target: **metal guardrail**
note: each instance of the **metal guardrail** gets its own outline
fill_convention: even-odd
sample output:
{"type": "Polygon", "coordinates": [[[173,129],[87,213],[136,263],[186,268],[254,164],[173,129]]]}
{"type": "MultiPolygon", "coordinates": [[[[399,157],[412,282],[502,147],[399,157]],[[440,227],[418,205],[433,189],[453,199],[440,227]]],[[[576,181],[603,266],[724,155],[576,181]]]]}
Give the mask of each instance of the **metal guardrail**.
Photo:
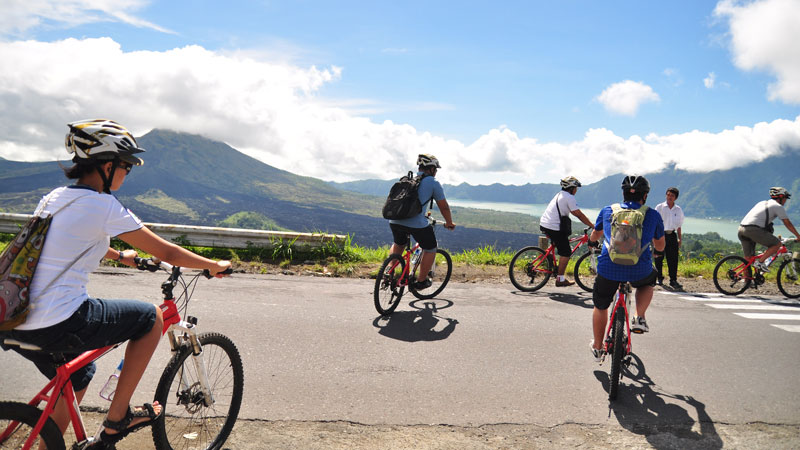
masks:
{"type": "MultiPolygon", "coordinates": [[[[149,223],[144,223],[148,228],[166,240],[171,241],[177,238],[184,239],[192,245],[199,246],[227,248],[245,248],[252,246],[270,248],[277,242],[293,242],[298,246],[316,247],[326,243],[333,243],[340,246],[345,242],[347,236],[318,233],[302,233],[258,230],[230,228],[149,223]]],[[[0,232],[9,233],[16,233],[33,215],[26,214],[0,213],[0,232]]]]}

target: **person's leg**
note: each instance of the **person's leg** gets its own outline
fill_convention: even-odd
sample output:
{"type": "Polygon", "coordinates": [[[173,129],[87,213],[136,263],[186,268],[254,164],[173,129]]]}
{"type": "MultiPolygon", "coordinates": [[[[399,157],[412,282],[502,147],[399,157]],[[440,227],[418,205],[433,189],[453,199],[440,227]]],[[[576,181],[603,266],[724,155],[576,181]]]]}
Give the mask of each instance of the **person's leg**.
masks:
{"type": "Polygon", "coordinates": [[[646,311],[650,304],[652,300],[654,290],[652,286],[646,285],[636,288],[635,298],[636,300],[636,312],[638,317],[645,318],[646,311]]]}
{"type": "Polygon", "coordinates": [[[592,348],[598,350],[603,349],[603,340],[607,323],[608,313],[608,309],[611,304],[619,282],[606,279],[599,275],[595,279],[592,294],[592,300],[594,305],[592,317],[593,339],[592,348]]]}
{"type": "Polygon", "coordinates": [[[559,277],[563,279],[567,266],[569,262],[570,258],[569,256],[560,256],[559,254],[558,273],[559,277]]]}
{"type": "Polygon", "coordinates": [[[423,251],[423,252],[420,264],[420,268],[418,273],[418,277],[417,281],[421,282],[426,280],[433,264],[436,256],[436,252],[423,251]]]}
{"type": "Polygon", "coordinates": [[[404,250],[409,238],[408,236],[409,232],[407,228],[400,225],[394,224],[390,224],[390,228],[393,236],[393,243],[390,250],[390,254],[396,254],[400,255],[404,250]]]}
{"type": "Polygon", "coordinates": [[[654,258],[655,268],[657,272],[657,279],[659,283],[663,282],[664,277],[663,272],[663,259],[665,258],[654,258]]]}
{"type": "Polygon", "coordinates": [[[608,313],[607,309],[601,310],[594,306],[592,318],[593,326],[593,348],[600,350],[603,348],[603,341],[608,313]]]}
{"type": "MultiPolygon", "coordinates": [[[[161,309],[153,305],[156,311],[156,320],[150,331],[140,338],[128,342],[125,353],[125,362],[121,371],[115,393],[107,415],[109,421],[119,421],[124,418],[128,410],[130,400],[160,340],[163,327],[163,319],[161,309]]],[[[137,418],[132,421],[129,426],[150,420],[149,418],[137,418]]],[[[160,415],[161,407],[156,401],[153,405],[156,414],[160,415]]],[[[106,427],[106,433],[110,435],[116,434],[118,431],[106,427]]]]}
{"type": "Polygon", "coordinates": [[[677,282],[677,268],[679,256],[679,250],[677,238],[677,233],[674,232],[669,234],[666,240],[665,257],[667,261],[668,271],[670,282],[673,283],[677,282]]]}
{"type": "Polygon", "coordinates": [[[432,227],[429,226],[421,229],[412,229],[414,238],[419,244],[423,251],[420,263],[419,271],[417,273],[417,283],[421,283],[426,281],[429,273],[434,264],[438,244],[432,227]]]}

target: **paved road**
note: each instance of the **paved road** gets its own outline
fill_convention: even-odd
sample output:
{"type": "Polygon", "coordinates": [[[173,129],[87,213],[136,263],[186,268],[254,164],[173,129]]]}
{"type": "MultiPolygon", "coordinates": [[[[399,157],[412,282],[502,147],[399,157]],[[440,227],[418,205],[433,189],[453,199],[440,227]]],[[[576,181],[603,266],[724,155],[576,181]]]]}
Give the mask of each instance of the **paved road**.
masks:
{"type": "MultiPolygon", "coordinates": [[[[725,299],[718,296],[679,296],[659,291],[648,314],[651,333],[633,337],[637,382],[625,378],[618,403],[610,410],[605,391],[608,366],[595,364],[589,354],[591,296],[577,289],[548,287],[534,294],[516,293],[510,284],[452,283],[436,301],[415,301],[409,296],[390,319],[381,319],[372,308],[372,280],[238,274],[228,279],[200,280],[191,310],[202,330],[223,332],[238,344],[244,359],[246,383],[242,417],[251,419],[321,421],[343,420],[366,424],[436,424],[469,425],[512,423],[551,426],[570,423],[607,425],[617,423],[632,431],[657,424],[685,425],[686,434],[712,434],[715,423],[736,424],[757,423],[800,425],[800,304],[775,297],[725,299]]],[[[161,275],[121,269],[104,269],[91,277],[91,294],[107,298],[137,297],[158,303],[161,275]]],[[[11,352],[0,352],[0,399],[28,400],[45,379],[32,373],[29,363],[11,352]]],[[[137,394],[143,402],[150,398],[168,356],[163,344],[137,394]]],[[[86,405],[106,406],[96,394],[122,354],[119,349],[100,363],[99,376],[87,395],[86,405]]]]}

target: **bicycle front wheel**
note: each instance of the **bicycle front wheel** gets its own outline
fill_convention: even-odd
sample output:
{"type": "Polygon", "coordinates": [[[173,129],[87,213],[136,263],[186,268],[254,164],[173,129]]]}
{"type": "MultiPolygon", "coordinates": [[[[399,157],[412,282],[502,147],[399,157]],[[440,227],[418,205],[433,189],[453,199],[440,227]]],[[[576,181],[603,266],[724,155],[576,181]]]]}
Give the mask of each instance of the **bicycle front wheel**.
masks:
{"type": "Polygon", "coordinates": [[[385,259],[380,268],[376,277],[374,289],[374,305],[378,313],[382,315],[389,315],[396,309],[403,294],[404,286],[400,286],[400,279],[404,273],[405,261],[402,257],[396,254],[392,254],[385,259]]]}
{"type": "MultiPolygon", "coordinates": [[[[31,405],[15,402],[0,402],[0,450],[20,450],[32,432],[43,411],[31,405]],[[14,427],[9,428],[13,422],[18,422],[14,427]]],[[[65,450],[65,445],[62,434],[53,420],[48,418],[31,448],[36,450],[43,443],[48,450],[65,450]]]]}
{"type": "Polygon", "coordinates": [[[743,257],[732,255],[724,258],[715,266],[713,274],[713,280],[716,287],[721,293],[728,295],[737,295],[742,293],[750,286],[752,278],[752,266],[743,267],[748,263],[743,257]]]}
{"type": "MultiPolygon", "coordinates": [[[[430,271],[427,278],[432,281],[432,286],[428,288],[423,292],[418,291],[414,289],[413,284],[409,284],[409,290],[413,295],[419,299],[430,299],[441,293],[451,278],[453,266],[451,256],[445,250],[437,249],[437,253],[430,271]]],[[[418,279],[418,275],[420,263],[414,269],[414,279],[418,279]]]]}
{"type": "Polygon", "coordinates": [[[777,284],[780,291],[788,298],[800,298],[800,260],[788,259],[782,263],[777,274],[777,284]]]}
{"type": "Polygon", "coordinates": [[[157,388],[155,398],[164,408],[162,416],[151,427],[156,450],[199,449],[215,450],[220,449],[230,434],[237,419],[242,400],[244,378],[242,361],[237,348],[229,338],[217,333],[203,333],[198,336],[203,351],[198,357],[199,364],[195,363],[191,346],[185,346],[172,358],[162,375],[157,388]],[[203,393],[199,369],[205,371],[209,384],[210,398],[203,393]]]}
{"type": "Polygon", "coordinates": [[[513,257],[509,266],[509,276],[512,283],[517,289],[526,292],[532,292],[541,288],[546,284],[553,272],[554,268],[551,260],[545,256],[545,251],[538,247],[532,246],[528,246],[518,251],[513,257]]]}
{"type": "Polygon", "coordinates": [[[592,292],[594,281],[597,275],[597,254],[590,251],[581,256],[576,263],[574,269],[574,278],[579,287],[588,292],[592,292]]]}
{"type": "Polygon", "coordinates": [[[618,308],[615,315],[611,338],[613,343],[611,350],[612,362],[611,360],[609,391],[609,401],[613,401],[616,399],[622,372],[622,361],[626,351],[625,332],[626,325],[625,322],[625,316],[622,308],[618,308]]]}

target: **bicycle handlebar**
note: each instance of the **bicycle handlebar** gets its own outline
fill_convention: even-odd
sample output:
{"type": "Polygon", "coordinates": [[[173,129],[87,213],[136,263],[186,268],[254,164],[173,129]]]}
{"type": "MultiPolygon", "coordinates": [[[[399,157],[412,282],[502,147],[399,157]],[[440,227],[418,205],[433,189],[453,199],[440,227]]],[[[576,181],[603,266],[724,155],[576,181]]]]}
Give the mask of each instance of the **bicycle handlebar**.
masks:
{"type": "MultiPolygon", "coordinates": [[[[175,266],[172,265],[155,257],[148,258],[134,257],[134,261],[138,270],[146,270],[151,272],[155,272],[160,268],[168,272],[172,272],[175,266]]],[[[203,269],[203,275],[207,278],[213,278],[213,276],[208,269],[203,269]]],[[[229,275],[234,271],[230,266],[227,270],[218,273],[229,275]]],[[[179,267],[179,272],[183,273],[183,268],[179,267]]]]}

